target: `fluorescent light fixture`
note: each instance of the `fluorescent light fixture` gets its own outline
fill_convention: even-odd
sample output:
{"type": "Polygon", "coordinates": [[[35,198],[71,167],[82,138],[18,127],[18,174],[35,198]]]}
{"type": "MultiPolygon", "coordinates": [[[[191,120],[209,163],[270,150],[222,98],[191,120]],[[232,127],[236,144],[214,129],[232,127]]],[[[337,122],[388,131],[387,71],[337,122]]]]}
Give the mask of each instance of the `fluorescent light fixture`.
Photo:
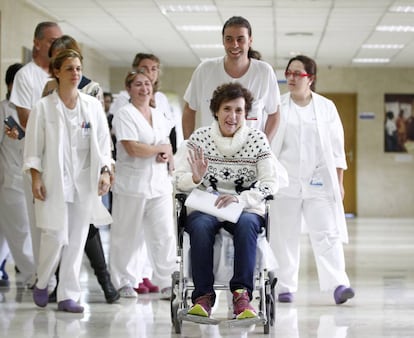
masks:
{"type": "Polygon", "coordinates": [[[390,59],[388,58],[355,58],[351,61],[354,63],[389,63],[390,61],[390,59]]]}
{"type": "Polygon", "coordinates": [[[410,26],[394,25],[387,26],[383,25],[385,26],[377,26],[376,29],[377,31],[388,32],[414,32],[414,26],[410,26]]]}
{"type": "Polygon", "coordinates": [[[284,34],[287,36],[313,36],[313,33],[311,32],[288,32],[284,34]]]}
{"type": "Polygon", "coordinates": [[[404,44],[365,44],[361,46],[363,47],[361,48],[370,49],[400,49],[404,48],[404,44]]]}
{"type": "Polygon", "coordinates": [[[414,13],[414,6],[391,6],[389,10],[390,12],[407,13],[414,13]]]}
{"type": "Polygon", "coordinates": [[[221,44],[190,44],[191,48],[198,49],[219,49],[223,48],[223,45],[221,44]]]}
{"type": "Polygon", "coordinates": [[[197,13],[204,12],[213,12],[217,11],[217,10],[216,6],[212,5],[167,5],[165,6],[161,6],[161,10],[164,14],[171,13],[179,13],[186,12],[190,13],[199,12],[197,13]]]}
{"type": "Polygon", "coordinates": [[[183,25],[181,26],[177,26],[177,29],[183,31],[197,32],[206,31],[221,31],[222,27],[218,25],[183,25]]]}

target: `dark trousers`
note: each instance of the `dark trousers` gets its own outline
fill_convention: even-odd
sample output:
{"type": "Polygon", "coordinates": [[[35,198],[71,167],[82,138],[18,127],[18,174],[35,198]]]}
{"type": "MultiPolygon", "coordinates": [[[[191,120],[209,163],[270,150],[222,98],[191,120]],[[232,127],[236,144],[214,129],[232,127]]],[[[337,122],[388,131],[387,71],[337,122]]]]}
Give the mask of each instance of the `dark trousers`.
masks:
{"type": "Polygon", "coordinates": [[[256,256],[257,238],[264,224],[264,219],[260,216],[253,213],[243,212],[240,217],[237,223],[221,222],[215,217],[198,211],[195,211],[188,215],[185,230],[190,236],[192,277],[195,289],[192,295],[193,302],[199,297],[208,294],[214,294],[214,290],[213,286],[214,282],[213,266],[214,262],[214,248],[215,236],[221,227],[233,235],[234,253],[234,271],[232,279],[230,281],[230,290],[233,291],[243,288],[247,290],[251,299],[254,283],[254,276],[256,261],[256,256]]]}

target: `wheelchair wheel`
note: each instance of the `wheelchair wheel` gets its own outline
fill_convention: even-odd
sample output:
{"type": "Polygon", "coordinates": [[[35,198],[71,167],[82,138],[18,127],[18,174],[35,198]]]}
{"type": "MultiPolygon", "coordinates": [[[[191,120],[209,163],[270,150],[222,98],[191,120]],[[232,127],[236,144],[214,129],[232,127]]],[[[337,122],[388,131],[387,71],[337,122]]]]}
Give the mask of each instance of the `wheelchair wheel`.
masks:
{"type": "Polygon", "coordinates": [[[171,318],[175,331],[175,333],[179,334],[181,333],[182,325],[182,320],[179,316],[178,312],[180,308],[179,299],[178,295],[179,289],[180,275],[178,271],[177,271],[173,273],[172,278],[172,289],[170,305],[171,313],[171,318]]]}
{"type": "Polygon", "coordinates": [[[270,326],[273,326],[273,320],[272,316],[273,312],[272,305],[271,297],[270,295],[266,295],[266,299],[265,303],[266,309],[266,321],[264,325],[264,334],[269,334],[270,332],[270,326]]]}
{"type": "Polygon", "coordinates": [[[275,287],[277,282],[277,278],[276,277],[275,278],[273,273],[269,273],[269,278],[265,283],[265,289],[266,293],[265,297],[266,317],[266,322],[264,326],[264,334],[269,334],[270,330],[270,327],[274,325],[275,317],[275,287]]]}

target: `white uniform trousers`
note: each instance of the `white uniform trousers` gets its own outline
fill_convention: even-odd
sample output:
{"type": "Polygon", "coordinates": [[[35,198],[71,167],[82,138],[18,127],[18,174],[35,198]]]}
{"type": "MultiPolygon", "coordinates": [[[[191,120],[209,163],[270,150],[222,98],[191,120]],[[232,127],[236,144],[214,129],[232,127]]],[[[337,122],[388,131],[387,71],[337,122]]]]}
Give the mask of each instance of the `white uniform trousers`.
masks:
{"type": "Polygon", "coordinates": [[[21,273],[17,279],[24,284],[34,282],[35,267],[32,247],[31,234],[28,217],[26,212],[25,205],[26,204],[23,195],[20,201],[14,202],[7,201],[7,196],[1,195],[0,200],[1,205],[0,208],[1,213],[0,226],[0,232],[7,242],[11,254],[16,265],[19,269],[21,273]]]}
{"type": "Polygon", "coordinates": [[[33,254],[35,266],[37,266],[38,262],[40,243],[40,229],[36,226],[36,222],[34,209],[34,205],[32,189],[32,181],[29,176],[24,174],[23,177],[23,185],[26,202],[27,213],[29,221],[31,237],[33,254]]]}
{"type": "Polygon", "coordinates": [[[152,277],[153,271],[151,263],[148,255],[146,242],[144,241],[141,251],[137,256],[137,273],[138,282],[141,283],[143,278],[147,278],[151,279],[152,277]]]}
{"type": "Polygon", "coordinates": [[[270,209],[271,224],[270,239],[271,246],[276,256],[279,266],[275,272],[278,279],[278,293],[289,292],[293,293],[297,291],[298,285],[298,277],[300,258],[300,240],[302,216],[305,222],[316,262],[320,288],[323,291],[329,291],[334,289],[339,285],[349,286],[349,280],[345,270],[345,263],[343,246],[335,220],[334,210],[335,206],[333,199],[321,197],[303,199],[277,196],[270,209]]]}
{"type": "Polygon", "coordinates": [[[142,276],[140,272],[142,268],[137,266],[139,262],[138,256],[142,251],[142,247],[145,240],[147,248],[148,257],[153,268],[153,282],[161,288],[171,287],[171,274],[177,270],[176,241],[173,213],[173,205],[172,194],[149,199],[122,195],[114,193],[112,210],[113,222],[110,239],[110,259],[111,279],[117,289],[126,286],[136,287],[141,280],[142,276]]]}
{"type": "Polygon", "coordinates": [[[39,257],[39,263],[37,271],[38,276],[37,287],[43,289],[47,287],[60,261],[59,278],[59,282],[57,292],[57,302],[69,299],[79,301],[81,295],[80,278],[80,273],[83,255],[88,232],[89,231],[90,215],[89,210],[92,204],[83,202],[67,203],[68,207],[68,214],[61,217],[68,217],[68,224],[67,235],[64,229],[55,231],[53,230],[41,229],[41,233],[39,257]],[[64,244],[66,236],[68,240],[68,244],[64,244]]]}
{"type": "MultiPolygon", "coordinates": [[[[0,263],[1,265],[4,260],[9,258],[9,248],[6,240],[3,234],[0,229],[0,263]]],[[[3,279],[3,275],[1,271],[0,272],[0,279],[3,279]]]]}

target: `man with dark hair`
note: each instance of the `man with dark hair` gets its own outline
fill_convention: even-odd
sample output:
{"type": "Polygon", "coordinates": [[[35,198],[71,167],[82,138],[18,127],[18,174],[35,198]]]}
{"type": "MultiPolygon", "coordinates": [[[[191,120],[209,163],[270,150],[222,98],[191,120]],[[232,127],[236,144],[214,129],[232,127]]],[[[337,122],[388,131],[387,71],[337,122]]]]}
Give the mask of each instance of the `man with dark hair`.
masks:
{"type": "Polygon", "coordinates": [[[184,95],[185,103],[182,116],[182,123],[184,139],[188,139],[195,127],[196,120],[200,120],[200,126],[207,126],[211,124],[212,118],[209,109],[210,98],[216,87],[227,82],[238,82],[251,91],[255,99],[252,110],[246,118],[248,126],[264,131],[270,143],[277,130],[279,118],[280,92],[275,72],[269,64],[261,60],[261,54],[252,48],[253,39],[251,26],[248,20],[239,16],[233,16],[224,23],[222,30],[222,41],[225,52],[225,56],[205,60],[195,70],[184,95]],[[195,118],[198,113],[199,118],[195,118]]]}

